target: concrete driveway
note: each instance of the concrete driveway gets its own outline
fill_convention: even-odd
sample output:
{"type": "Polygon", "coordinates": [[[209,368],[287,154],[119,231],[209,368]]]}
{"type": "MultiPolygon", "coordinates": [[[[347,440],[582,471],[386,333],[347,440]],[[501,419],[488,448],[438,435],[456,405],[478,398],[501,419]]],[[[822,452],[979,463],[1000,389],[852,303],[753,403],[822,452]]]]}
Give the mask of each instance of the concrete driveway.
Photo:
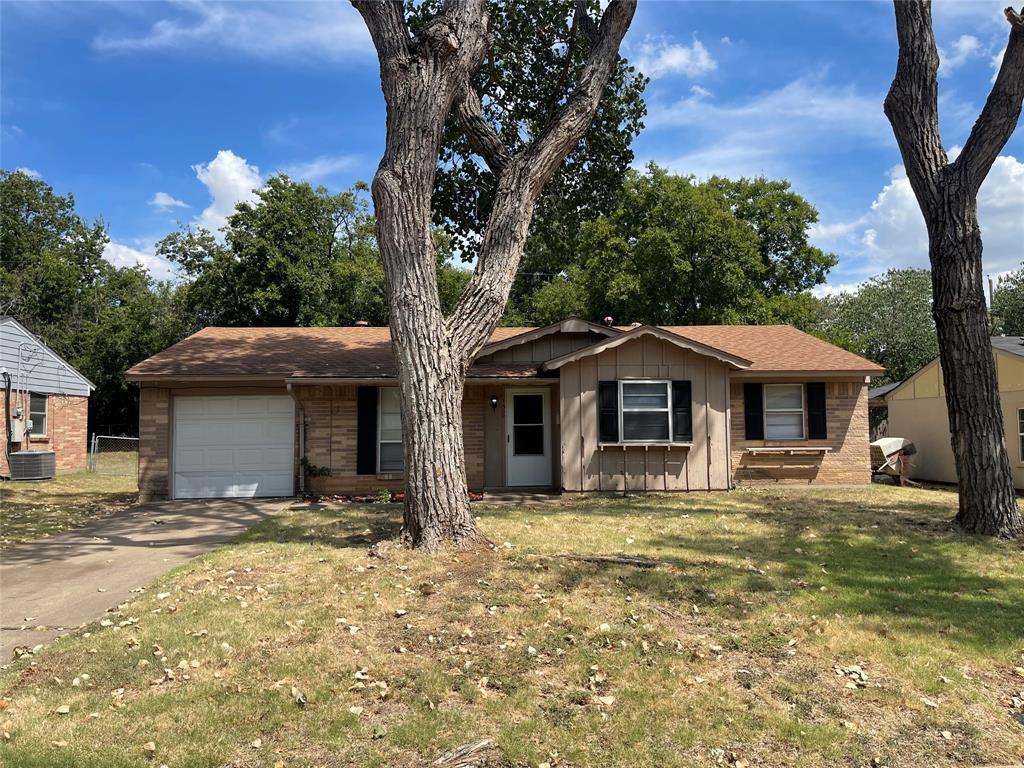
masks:
{"type": "Polygon", "coordinates": [[[216,500],[183,500],[143,504],[77,529],[15,547],[0,554],[0,664],[10,663],[15,646],[33,647],[101,617],[111,608],[131,598],[133,589],[145,586],[168,570],[237,537],[249,527],[291,504],[291,499],[224,499],[216,500]]]}

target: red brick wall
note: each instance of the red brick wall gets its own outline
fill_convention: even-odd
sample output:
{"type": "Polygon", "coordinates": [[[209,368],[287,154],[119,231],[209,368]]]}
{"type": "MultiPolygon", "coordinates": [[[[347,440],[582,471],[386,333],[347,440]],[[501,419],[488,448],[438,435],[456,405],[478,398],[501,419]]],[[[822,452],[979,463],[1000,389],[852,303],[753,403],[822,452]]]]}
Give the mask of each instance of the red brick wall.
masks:
{"type": "MultiPolygon", "coordinates": [[[[83,396],[50,395],[48,399],[47,432],[46,437],[32,437],[18,446],[22,450],[53,450],[56,455],[57,472],[81,471],[87,467],[87,437],[88,398],[83,396]]],[[[5,399],[0,395],[0,427],[4,432],[0,439],[6,440],[6,421],[7,417],[5,399]]],[[[9,470],[6,453],[0,451],[0,475],[8,476],[9,470]]]]}

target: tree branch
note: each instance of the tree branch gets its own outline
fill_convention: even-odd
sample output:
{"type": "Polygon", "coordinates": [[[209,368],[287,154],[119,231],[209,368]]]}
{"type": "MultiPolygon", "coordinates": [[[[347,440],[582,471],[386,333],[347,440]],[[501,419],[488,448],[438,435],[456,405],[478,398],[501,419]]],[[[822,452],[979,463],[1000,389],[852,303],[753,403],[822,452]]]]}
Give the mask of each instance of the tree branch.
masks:
{"type": "Polygon", "coordinates": [[[995,160],[1015,130],[1024,101],[1024,8],[1019,15],[1011,8],[1006,8],[1005,13],[1011,29],[1001,65],[987,100],[956,163],[963,171],[971,189],[977,192],[995,160]]]}
{"type": "Polygon", "coordinates": [[[511,154],[497,133],[483,116],[480,98],[470,84],[465,90],[461,99],[456,102],[455,109],[462,129],[473,151],[485,160],[493,174],[497,177],[501,175],[511,158],[511,154]]]}
{"type": "MultiPolygon", "coordinates": [[[[467,360],[474,356],[487,339],[503,310],[523,251],[534,207],[544,187],[572,149],[583,137],[590,125],[608,81],[618,62],[618,49],[635,12],[636,0],[612,0],[605,10],[578,83],[538,137],[527,147],[509,160],[499,178],[491,213],[483,234],[476,269],[448,322],[453,348],[459,350],[467,360]]],[[[580,17],[581,30],[587,35],[588,29],[580,17]]]]}
{"type": "Polygon", "coordinates": [[[947,156],[942,146],[938,117],[938,73],[939,59],[931,19],[931,0],[894,0],[894,4],[899,51],[896,75],[884,102],[884,111],[891,124],[904,161],[908,177],[921,206],[932,206],[936,200],[935,177],[947,163],[947,156]]]}
{"type": "Polygon", "coordinates": [[[352,5],[362,16],[370,34],[382,65],[387,61],[407,57],[409,53],[410,38],[404,18],[404,8],[401,0],[351,0],[352,5]]]}

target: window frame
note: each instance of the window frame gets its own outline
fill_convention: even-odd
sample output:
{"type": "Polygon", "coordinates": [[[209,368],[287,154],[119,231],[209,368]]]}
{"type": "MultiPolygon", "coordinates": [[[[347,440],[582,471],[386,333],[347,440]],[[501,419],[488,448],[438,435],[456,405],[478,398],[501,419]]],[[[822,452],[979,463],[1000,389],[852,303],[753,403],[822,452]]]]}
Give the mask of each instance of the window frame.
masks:
{"type": "MultiPolygon", "coordinates": [[[[381,436],[382,430],[383,393],[387,390],[399,391],[399,387],[388,387],[378,386],[377,406],[376,463],[376,470],[378,475],[389,475],[404,474],[404,454],[403,457],[403,467],[399,470],[383,470],[381,467],[381,444],[387,444],[391,445],[395,444],[402,445],[404,441],[404,429],[401,439],[397,440],[383,440],[381,436]]],[[[400,394],[399,397],[399,419],[401,416],[400,394]]]]}
{"type": "Polygon", "coordinates": [[[1018,439],[1019,463],[1024,464],[1024,408],[1018,408],[1017,411],[1018,439]]]}
{"type": "Polygon", "coordinates": [[[673,425],[672,381],[664,379],[618,379],[618,403],[619,443],[672,443],[673,425]],[[666,440],[635,439],[627,439],[625,435],[624,416],[625,412],[640,413],[663,412],[667,414],[667,423],[668,431],[666,440]],[[625,408],[624,389],[624,384],[660,384],[665,387],[666,397],[666,408],[625,408]]]}
{"type": "Polygon", "coordinates": [[[32,429],[27,431],[30,438],[44,438],[48,437],[49,418],[49,395],[45,393],[39,393],[29,392],[29,412],[28,417],[33,423],[32,429]],[[33,410],[32,403],[35,398],[42,398],[44,402],[44,410],[42,411],[43,421],[43,431],[39,432],[33,415],[41,412],[33,410]]]}
{"type": "Polygon", "coordinates": [[[806,387],[804,383],[798,382],[787,382],[783,383],[763,383],[762,410],[764,441],[786,441],[791,442],[806,441],[808,432],[807,425],[807,410],[806,387]],[[798,412],[801,414],[801,435],[797,437],[773,437],[769,435],[768,414],[793,414],[798,412]],[[774,409],[768,409],[768,392],[770,388],[785,387],[795,387],[799,388],[801,400],[799,412],[796,408],[774,409]]]}

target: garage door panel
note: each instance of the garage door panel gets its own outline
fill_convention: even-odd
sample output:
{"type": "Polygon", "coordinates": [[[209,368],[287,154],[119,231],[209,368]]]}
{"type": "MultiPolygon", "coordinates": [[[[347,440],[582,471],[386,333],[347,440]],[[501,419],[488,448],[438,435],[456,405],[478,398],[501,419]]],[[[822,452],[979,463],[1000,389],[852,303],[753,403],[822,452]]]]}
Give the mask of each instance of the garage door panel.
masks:
{"type": "Polygon", "coordinates": [[[213,396],[174,398],[174,496],[178,498],[212,498],[292,495],[294,479],[294,404],[290,396],[213,396]]]}

